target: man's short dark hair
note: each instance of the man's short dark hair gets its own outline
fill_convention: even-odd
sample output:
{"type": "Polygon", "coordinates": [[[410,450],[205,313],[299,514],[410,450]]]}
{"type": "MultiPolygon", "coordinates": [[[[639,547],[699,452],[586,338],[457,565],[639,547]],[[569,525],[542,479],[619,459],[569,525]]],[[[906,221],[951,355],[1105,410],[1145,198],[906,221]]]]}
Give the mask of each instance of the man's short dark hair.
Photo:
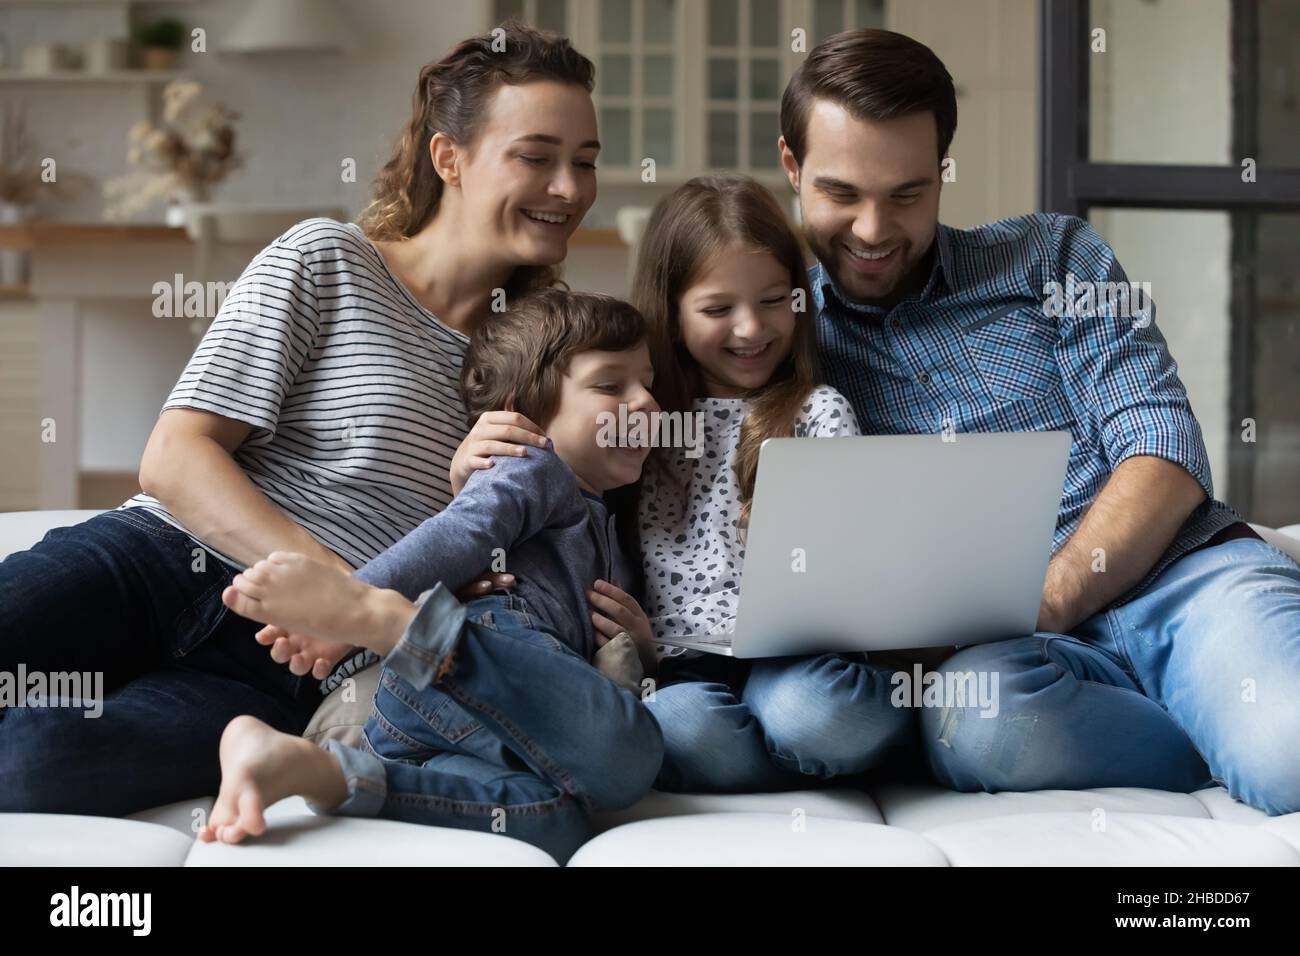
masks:
{"type": "Polygon", "coordinates": [[[782,136],[797,162],[802,163],[806,154],[808,120],[814,100],[823,99],[836,103],[858,119],[885,120],[927,110],[934,115],[937,127],[938,157],[941,162],[953,138],[957,123],[956,96],[952,78],[941,60],[927,46],[902,34],[881,29],[870,28],[832,34],[816,46],[791,78],[782,98],[780,121],[782,136]]]}

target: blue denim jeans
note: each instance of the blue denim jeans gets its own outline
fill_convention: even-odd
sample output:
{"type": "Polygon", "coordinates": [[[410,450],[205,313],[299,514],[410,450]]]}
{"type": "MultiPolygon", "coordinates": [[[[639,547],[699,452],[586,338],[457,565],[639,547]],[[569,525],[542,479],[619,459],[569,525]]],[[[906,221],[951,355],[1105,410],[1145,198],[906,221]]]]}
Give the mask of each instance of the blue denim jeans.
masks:
{"type": "Polygon", "coordinates": [[[638,697],[608,679],[534,616],[523,597],[501,590],[463,606],[440,584],[420,595],[417,614],[392,652],[384,660],[381,681],[360,749],[331,740],[323,745],[341,761],[349,792],[343,804],[327,812],[499,833],[539,846],[562,864],[590,837],[588,813],[627,807],[648,792],[662,761],[662,738],[658,725],[638,697]],[[450,656],[450,672],[437,676],[450,656]]]}
{"type": "Polygon", "coordinates": [[[0,672],[100,672],[104,691],[101,716],[88,718],[86,709],[66,706],[0,706],[0,810],[120,815],[175,801],[215,794],[220,782],[218,743],[226,724],[237,715],[251,714],[284,732],[301,733],[321,699],[317,681],[294,676],[252,638],[261,625],[236,614],[221,603],[221,593],[234,576],[231,568],[201,548],[193,538],[141,509],[105,512],[77,525],[50,530],[39,543],[0,562],[0,672]]]}
{"type": "Polygon", "coordinates": [[[1279,549],[1259,540],[1236,539],[1188,554],[1170,565],[1133,601],[1085,620],[1072,635],[1044,633],[960,649],[941,670],[986,672],[1000,680],[1000,705],[996,718],[984,718],[970,705],[922,709],[921,729],[930,768],[940,783],[960,791],[986,791],[1131,786],[1187,792],[1219,784],[1235,798],[1272,815],[1300,811],[1300,567],[1279,549]]]}
{"type": "Polygon", "coordinates": [[[828,654],[794,658],[771,658],[748,661],[713,655],[663,660],[654,697],[646,703],[664,731],[664,763],[654,788],[674,792],[757,792],[795,789],[871,770],[901,750],[914,749],[919,743],[914,712],[891,705],[893,668],[871,663],[864,654],[828,654]]]}

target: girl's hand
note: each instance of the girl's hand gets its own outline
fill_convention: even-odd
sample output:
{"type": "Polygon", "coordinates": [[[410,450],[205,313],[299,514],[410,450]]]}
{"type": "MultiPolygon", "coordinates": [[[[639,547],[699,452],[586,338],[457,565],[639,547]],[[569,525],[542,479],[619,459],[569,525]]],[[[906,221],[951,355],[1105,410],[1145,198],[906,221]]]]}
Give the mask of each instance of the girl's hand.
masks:
{"type": "Polygon", "coordinates": [[[457,449],[450,467],[450,481],[454,496],[458,495],[473,471],[492,467],[491,455],[526,455],[526,446],[546,447],[548,441],[542,429],[524,415],[510,411],[490,411],[482,414],[457,449]]]}
{"type": "Polygon", "coordinates": [[[650,647],[653,643],[653,634],[648,618],[636,600],[616,585],[603,580],[596,580],[594,589],[587,592],[589,603],[595,610],[591,616],[595,632],[595,645],[599,648],[625,630],[639,647],[650,647]]]}

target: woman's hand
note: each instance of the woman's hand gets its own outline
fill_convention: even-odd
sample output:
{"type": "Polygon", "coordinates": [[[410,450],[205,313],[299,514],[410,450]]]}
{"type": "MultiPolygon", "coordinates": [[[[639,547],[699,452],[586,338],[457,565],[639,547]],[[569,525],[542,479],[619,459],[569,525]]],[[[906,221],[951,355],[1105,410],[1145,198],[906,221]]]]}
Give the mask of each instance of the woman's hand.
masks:
{"type": "Polygon", "coordinates": [[[587,592],[589,603],[595,610],[592,614],[592,620],[595,631],[595,645],[599,648],[625,630],[639,647],[650,647],[653,643],[653,634],[648,618],[636,600],[616,585],[603,580],[596,580],[594,589],[587,592]]]}
{"type": "Polygon", "coordinates": [[[271,648],[270,655],[276,663],[287,664],[294,675],[302,676],[310,672],[315,679],[323,680],[343,658],[356,649],[354,645],[327,641],[302,634],[291,633],[280,627],[267,624],[254,635],[258,643],[271,648]]]}
{"type": "Polygon", "coordinates": [[[501,572],[484,571],[475,579],[462,586],[455,594],[458,599],[464,602],[480,597],[498,588],[513,589],[516,582],[515,578],[512,574],[501,572]]]}
{"type": "Polygon", "coordinates": [[[491,455],[526,455],[526,446],[546,447],[548,441],[542,429],[524,415],[510,411],[490,411],[482,414],[457,449],[450,467],[450,481],[454,496],[458,495],[473,471],[492,467],[491,455]]]}

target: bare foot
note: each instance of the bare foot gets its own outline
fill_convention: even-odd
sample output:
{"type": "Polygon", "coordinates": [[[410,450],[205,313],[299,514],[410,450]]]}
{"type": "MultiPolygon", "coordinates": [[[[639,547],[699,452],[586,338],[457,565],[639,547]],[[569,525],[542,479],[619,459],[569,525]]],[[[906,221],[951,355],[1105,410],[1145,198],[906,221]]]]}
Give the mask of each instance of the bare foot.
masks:
{"type": "Polygon", "coordinates": [[[300,553],[276,551],[239,574],[222,594],[223,602],[242,616],[324,641],[357,644],[385,655],[397,643],[417,608],[397,592],[375,588],[336,568],[313,560],[300,553]]]}
{"type": "Polygon", "coordinates": [[[207,823],[198,834],[199,839],[208,842],[238,843],[247,837],[265,833],[264,809],[289,795],[302,794],[324,808],[338,806],[347,796],[346,780],[336,757],[303,738],[279,732],[256,718],[247,715],[234,718],[224,730],[220,743],[222,778],[219,793],[207,823]]]}

